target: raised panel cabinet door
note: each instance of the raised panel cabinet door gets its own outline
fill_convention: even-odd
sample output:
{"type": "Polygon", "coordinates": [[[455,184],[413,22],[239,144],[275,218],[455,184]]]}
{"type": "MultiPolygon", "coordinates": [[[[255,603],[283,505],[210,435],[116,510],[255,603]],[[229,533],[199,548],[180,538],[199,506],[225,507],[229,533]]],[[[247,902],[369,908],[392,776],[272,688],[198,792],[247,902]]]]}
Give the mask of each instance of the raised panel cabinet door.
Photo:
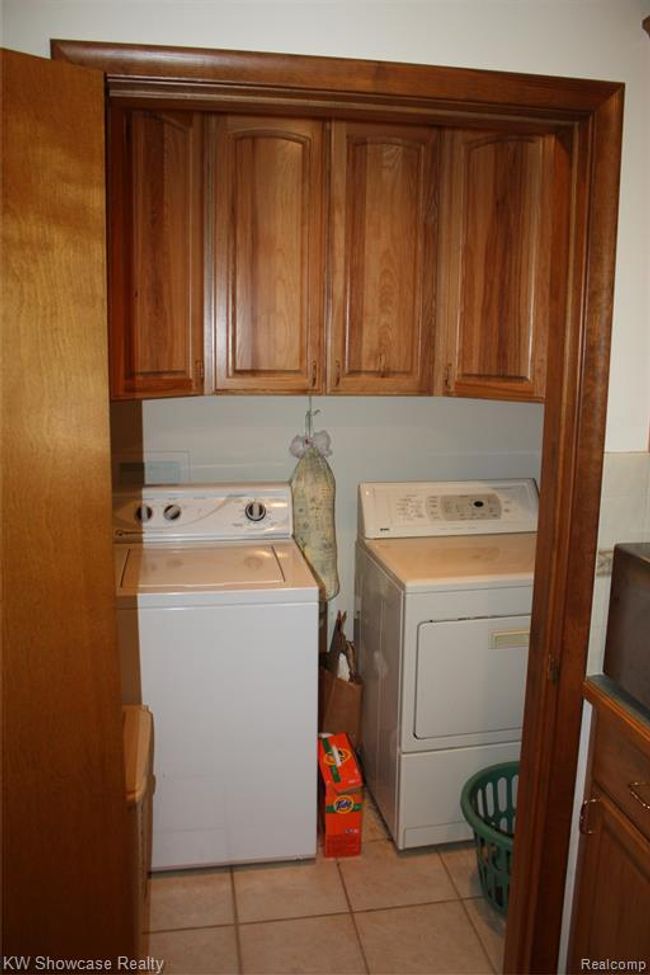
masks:
{"type": "Polygon", "coordinates": [[[581,858],[576,884],[569,965],[569,972],[585,972],[584,959],[606,966],[608,959],[650,963],[650,843],[605,795],[595,793],[586,809],[584,830],[588,833],[581,838],[581,858]]]}
{"type": "Polygon", "coordinates": [[[121,399],[199,394],[203,392],[204,357],[203,348],[203,191],[202,120],[199,112],[113,107],[110,112],[109,250],[109,329],[112,396],[121,399]]]}
{"type": "Polygon", "coordinates": [[[212,120],[210,134],[212,161],[212,191],[214,195],[215,371],[213,382],[216,392],[283,393],[317,392],[321,389],[324,291],[323,246],[323,124],[315,119],[223,116],[212,120]]]}
{"type": "Polygon", "coordinates": [[[332,125],[330,224],[330,323],[328,365],[328,391],[335,393],[422,394],[432,391],[432,341],[435,268],[436,130],[423,126],[336,121],[332,125]]]}
{"type": "Polygon", "coordinates": [[[551,135],[473,131],[454,131],[443,134],[441,220],[439,249],[436,387],[445,394],[529,400],[544,399],[547,337],[551,290],[550,268],[554,202],[552,196],[555,138],[551,135]]]}

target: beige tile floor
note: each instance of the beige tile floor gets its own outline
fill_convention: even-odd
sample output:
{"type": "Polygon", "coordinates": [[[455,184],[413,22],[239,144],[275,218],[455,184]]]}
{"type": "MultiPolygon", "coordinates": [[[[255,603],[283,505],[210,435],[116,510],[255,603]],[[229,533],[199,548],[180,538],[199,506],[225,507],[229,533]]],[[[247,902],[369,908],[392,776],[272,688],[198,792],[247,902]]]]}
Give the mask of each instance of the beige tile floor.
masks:
{"type": "Polygon", "coordinates": [[[149,954],[165,962],[165,975],[253,975],[328,973],[343,975],[392,973],[396,975],[482,973],[500,972],[505,922],[480,896],[472,845],[464,844],[397,853],[371,800],[366,796],[362,856],[337,860],[324,859],[320,851],[315,861],[257,865],[159,875],[152,879],[149,954]]]}

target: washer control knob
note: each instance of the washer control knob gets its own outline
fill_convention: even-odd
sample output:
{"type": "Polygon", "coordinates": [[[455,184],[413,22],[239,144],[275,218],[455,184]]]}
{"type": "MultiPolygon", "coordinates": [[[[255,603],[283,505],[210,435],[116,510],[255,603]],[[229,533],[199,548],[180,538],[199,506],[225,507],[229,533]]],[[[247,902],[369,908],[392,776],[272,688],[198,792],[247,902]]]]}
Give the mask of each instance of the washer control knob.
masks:
{"type": "Polygon", "coordinates": [[[140,504],[135,510],[134,514],[137,521],[143,524],[149,521],[153,515],[153,509],[147,504],[140,504]]]}
{"type": "Polygon", "coordinates": [[[176,521],[181,515],[181,509],[179,505],[174,503],[167,505],[164,509],[164,518],[168,521],[176,521]]]}
{"type": "Polygon", "coordinates": [[[245,508],[245,514],[249,521],[256,522],[260,522],[265,518],[267,511],[265,504],[259,501],[250,501],[245,508]]]}

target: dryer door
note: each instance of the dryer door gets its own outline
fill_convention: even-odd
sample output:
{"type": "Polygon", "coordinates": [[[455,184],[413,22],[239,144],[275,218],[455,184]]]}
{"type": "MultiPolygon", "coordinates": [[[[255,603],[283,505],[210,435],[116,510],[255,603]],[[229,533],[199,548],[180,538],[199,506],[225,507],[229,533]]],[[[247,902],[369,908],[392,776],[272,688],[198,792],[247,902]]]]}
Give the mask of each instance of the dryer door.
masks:
{"type": "Polygon", "coordinates": [[[444,739],[431,746],[442,747],[477,744],[486,741],[502,741],[518,739],[521,730],[530,624],[530,615],[508,617],[428,622],[420,624],[418,633],[416,695],[413,733],[416,739],[444,739]]]}

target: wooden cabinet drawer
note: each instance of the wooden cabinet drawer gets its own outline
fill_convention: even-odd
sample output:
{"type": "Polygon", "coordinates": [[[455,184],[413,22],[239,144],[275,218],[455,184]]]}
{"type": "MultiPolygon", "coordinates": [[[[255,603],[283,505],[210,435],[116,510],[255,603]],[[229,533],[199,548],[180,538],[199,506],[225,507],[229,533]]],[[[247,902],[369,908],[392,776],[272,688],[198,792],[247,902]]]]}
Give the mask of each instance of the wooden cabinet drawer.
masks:
{"type": "Polygon", "coordinates": [[[650,757],[623,734],[619,722],[598,714],[597,721],[593,765],[593,778],[601,789],[607,793],[610,797],[638,828],[646,838],[650,838],[650,757]]]}

